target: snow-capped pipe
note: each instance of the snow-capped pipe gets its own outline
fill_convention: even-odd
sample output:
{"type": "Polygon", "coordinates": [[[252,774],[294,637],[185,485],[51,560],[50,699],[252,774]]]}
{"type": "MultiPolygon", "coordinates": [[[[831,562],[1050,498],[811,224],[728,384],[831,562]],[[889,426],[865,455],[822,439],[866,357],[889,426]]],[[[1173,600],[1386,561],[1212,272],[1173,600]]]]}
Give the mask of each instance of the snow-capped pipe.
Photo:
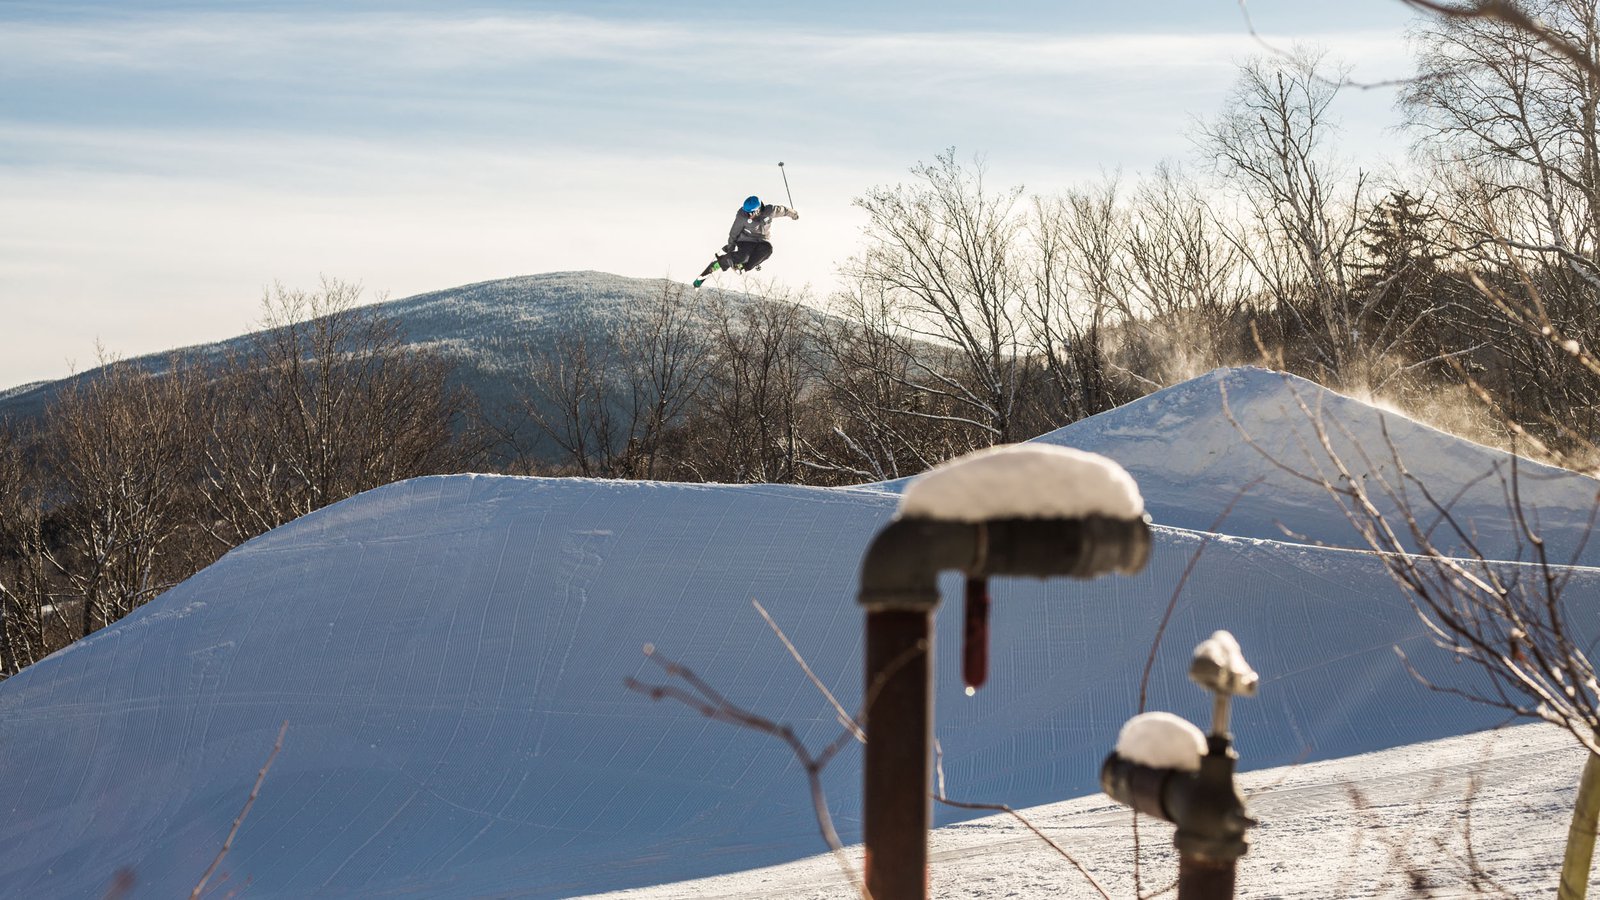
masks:
{"type": "Polygon", "coordinates": [[[1197,772],[1141,765],[1113,752],[1104,761],[1100,775],[1101,787],[1108,796],[1138,811],[1176,825],[1175,843],[1180,855],[1179,900],[1221,900],[1234,896],[1236,861],[1248,851],[1247,829],[1257,823],[1248,814],[1233,779],[1236,756],[1226,735],[1213,734],[1207,737],[1208,749],[1197,772]]]}
{"type": "MultiPolygon", "coordinates": [[[[1149,557],[1150,539],[1147,520],[1087,516],[1073,519],[1023,518],[967,522],[917,517],[901,517],[878,532],[862,559],[858,600],[866,610],[865,730],[863,824],[867,889],[876,900],[922,900],[927,897],[927,833],[931,817],[933,702],[932,661],[933,617],[939,603],[938,574],[952,570],[966,573],[969,589],[991,576],[1068,577],[1089,578],[1115,571],[1131,573],[1141,570],[1149,557]]],[[[986,649],[969,648],[974,655],[986,657],[986,649]]]]}
{"type": "Polygon", "coordinates": [[[1248,814],[1233,777],[1237,758],[1229,732],[1229,703],[1234,696],[1254,696],[1260,677],[1246,661],[1236,639],[1228,631],[1217,631],[1194,650],[1189,670],[1189,678],[1215,696],[1212,732],[1205,737],[1205,753],[1199,756],[1200,729],[1185,721],[1162,712],[1144,713],[1125,724],[1115,749],[1103,762],[1100,778],[1103,791],[1119,803],[1176,825],[1175,844],[1179,852],[1178,900],[1227,900],[1234,896],[1237,859],[1248,851],[1247,830],[1257,824],[1248,814]]]}
{"type": "Polygon", "coordinates": [[[1092,578],[1113,572],[1132,574],[1142,570],[1149,556],[1150,536],[1147,520],[1091,516],[1075,519],[1012,518],[972,523],[907,517],[895,520],[876,535],[863,557],[858,602],[869,611],[890,609],[933,610],[938,606],[937,576],[941,571],[959,571],[974,579],[995,576],[1092,578]]]}

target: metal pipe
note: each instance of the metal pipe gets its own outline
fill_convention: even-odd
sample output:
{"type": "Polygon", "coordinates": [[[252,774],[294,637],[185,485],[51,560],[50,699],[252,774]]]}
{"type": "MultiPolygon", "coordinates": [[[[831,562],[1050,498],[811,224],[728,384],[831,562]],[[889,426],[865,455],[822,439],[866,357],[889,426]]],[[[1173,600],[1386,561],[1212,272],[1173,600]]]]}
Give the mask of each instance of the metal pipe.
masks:
{"type": "Polygon", "coordinates": [[[866,679],[869,706],[866,710],[864,764],[863,835],[866,852],[864,867],[867,887],[874,900],[918,900],[927,896],[927,833],[931,820],[930,778],[933,717],[932,665],[931,661],[933,614],[932,606],[925,610],[887,609],[867,613],[866,679]]]}
{"type": "Polygon", "coordinates": [[[933,696],[932,644],[934,613],[940,601],[936,581],[939,571],[972,565],[977,544],[976,525],[902,518],[880,531],[866,551],[861,570],[859,601],[866,609],[865,732],[863,807],[864,870],[867,888],[874,900],[922,900],[927,897],[927,833],[931,819],[933,696]]]}
{"type": "Polygon", "coordinates": [[[866,610],[865,732],[863,823],[867,888],[875,900],[924,900],[927,896],[927,832],[931,817],[933,701],[932,644],[940,571],[961,570],[972,580],[998,575],[1094,577],[1111,571],[1138,572],[1148,559],[1150,544],[1148,522],[1093,516],[1080,519],[1008,519],[968,522],[901,517],[876,534],[863,557],[858,601],[866,610]]]}
{"type": "Polygon", "coordinates": [[[1179,862],[1178,895],[1179,900],[1230,900],[1235,896],[1236,880],[1236,860],[1212,861],[1190,854],[1180,854],[1179,862]]]}
{"type": "Polygon", "coordinates": [[[1236,758],[1227,735],[1209,735],[1208,750],[1196,772],[1144,766],[1127,760],[1114,752],[1106,758],[1101,771],[1101,788],[1112,798],[1140,812],[1176,825],[1174,842],[1180,857],[1179,900],[1226,900],[1233,896],[1237,860],[1247,852],[1246,830],[1256,824],[1247,814],[1233,778],[1236,758]]]}

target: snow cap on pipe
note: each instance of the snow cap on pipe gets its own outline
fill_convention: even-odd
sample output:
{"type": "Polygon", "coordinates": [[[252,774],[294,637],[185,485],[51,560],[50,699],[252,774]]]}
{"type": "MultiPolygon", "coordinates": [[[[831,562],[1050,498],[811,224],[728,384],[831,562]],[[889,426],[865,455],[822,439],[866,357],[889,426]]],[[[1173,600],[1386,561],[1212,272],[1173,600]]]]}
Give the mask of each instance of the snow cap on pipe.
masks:
{"type": "Polygon", "coordinates": [[[988,448],[950,460],[913,479],[905,489],[895,517],[971,522],[999,519],[1081,518],[1095,516],[1129,520],[1143,518],[1145,508],[1136,482],[1119,464],[1103,456],[1057,445],[1026,443],[988,448]]]}
{"type": "Polygon", "coordinates": [[[1207,739],[1198,727],[1175,714],[1157,711],[1139,714],[1128,720],[1121,729],[1115,748],[1115,754],[1130,762],[1152,768],[1194,772],[1199,770],[1202,758],[1207,754],[1207,739]]]}
{"type": "Polygon", "coordinates": [[[1238,642],[1231,633],[1225,630],[1219,630],[1195,648],[1189,671],[1190,678],[1207,689],[1231,696],[1254,696],[1259,684],[1259,676],[1245,660],[1238,642]]]}

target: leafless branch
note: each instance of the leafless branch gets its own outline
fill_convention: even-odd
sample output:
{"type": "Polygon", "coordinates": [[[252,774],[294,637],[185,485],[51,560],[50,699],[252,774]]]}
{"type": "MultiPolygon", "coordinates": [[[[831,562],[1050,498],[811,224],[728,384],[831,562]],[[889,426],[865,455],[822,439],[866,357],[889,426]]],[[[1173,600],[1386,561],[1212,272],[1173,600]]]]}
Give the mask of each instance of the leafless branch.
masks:
{"type": "Polygon", "coordinates": [[[221,848],[190,894],[190,900],[199,900],[207,883],[224,860],[230,850],[243,822],[249,813],[260,792],[261,786],[276,757],[282,748],[288,724],[287,719],[281,726],[272,749],[266,761],[260,770],[246,801],[235,819],[221,848]]]}
{"type": "Polygon", "coordinates": [[[833,694],[814,673],[804,658],[758,600],[752,599],[752,604],[800,667],[807,677],[833,708],[840,724],[852,733],[858,741],[865,742],[866,735],[854,718],[847,712],[833,694]]]}
{"type": "MultiPolygon", "coordinates": [[[[1343,76],[1336,79],[1331,79],[1313,72],[1314,79],[1331,87],[1347,87],[1364,90],[1402,86],[1416,81],[1416,76],[1368,82],[1357,81],[1343,76]]],[[[1270,42],[1257,30],[1247,4],[1247,0],[1238,0],[1238,6],[1249,34],[1254,41],[1270,54],[1286,61],[1292,61],[1296,59],[1295,53],[1284,49],[1270,42]]]]}
{"type": "Polygon", "coordinates": [[[1406,5],[1432,13],[1445,18],[1462,20],[1471,19],[1494,20],[1531,35],[1594,77],[1600,78],[1600,65],[1579,47],[1556,34],[1508,0],[1481,0],[1459,5],[1426,0],[1400,0],[1406,5]]]}
{"type": "Polygon", "coordinates": [[[960,801],[949,798],[946,793],[945,778],[943,763],[942,744],[935,740],[936,789],[932,799],[951,807],[970,810],[1004,812],[1026,828],[1074,867],[1093,888],[1106,900],[1111,900],[1111,896],[1086,867],[1025,817],[1007,804],[960,801]]]}

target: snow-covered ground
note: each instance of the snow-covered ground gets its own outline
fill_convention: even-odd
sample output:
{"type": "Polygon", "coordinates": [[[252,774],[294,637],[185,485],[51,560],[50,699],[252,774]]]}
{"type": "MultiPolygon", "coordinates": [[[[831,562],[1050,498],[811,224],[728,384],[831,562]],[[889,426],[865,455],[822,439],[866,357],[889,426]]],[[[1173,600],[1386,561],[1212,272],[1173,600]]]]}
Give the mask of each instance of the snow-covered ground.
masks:
{"type": "MultiPolygon", "coordinates": [[[[1553,897],[1583,753],[1571,736],[1554,727],[1534,723],[1342,759],[1247,773],[1239,779],[1253,817],[1259,820],[1249,853],[1238,863],[1239,896],[1331,900],[1364,898],[1553,897]]],[[[1000,814],[933,830],[930,845],[932,895],[953,900],[1000,898],[1097,898],[1101,895],[1074,866],[1009,815],[1000,814]]],[[[1020,811],[1115,898],[1145,896],[1171,884],[1177,875],[1170,826],[1142,817],[1139,822],[1139,888],[1136,894],[1133,815],[1101,794],[1020,811]]],[[[856,897],[831,853],[787,864],[678,883],[592,895],[594,900],[844,900],[856,897]]],[[[848,856],[859,869],[859,845],[848,856]]]]}
{"type": "MultiPolygon", "coordinates": [[[[218,851],[284,721],[287,738],[223,868],[246,896],[560,897],[656,885],[801,860],[822,850],[799,766],[779,742],[625,690],[625,676],[658,677],[639,651],[646,643],[697,671],[737,703],[792,725],[815,748],[839,733],[833,714],[750,605],[758,599],[847,706],[860,697],[860,614],[853,597],[861,551],[898,505],[893,486],[828,489],[448,476],[402,482],[345,501],[250,541],[139,612],[0,685],[0,896],[102,896],[122,871],[133,873],[139,897],[187,893],[218,851]]],[[[1157,655],[1148,704],[1206,724],[1210,701],[1183,676],[1191,648],[1220,627],[1232,631],[1262,679],[1259,696],[1235,702],[1233,726],[1245,771],[1300,764],[1254,811],[1267,820],[1242,878],[1251,896],[1350,896],[1370,865],[1314,872],[1269,846],[1290,839],[1342,847],[1386,838],[1360,823],[1411,808],[1369,792],[1379,811],[1338,812],[1341,779],[1369,784],[1423,765],[1464,772],[1480,766],[1477,743],[1436,764],[1403,755],[1351,761],[1353,775],[1319,775],[1318,762],[1468,734],[1501,721],[1494,712],[1422,689],[1397,663],[1396,644],[1440,682],[1469,676],[1431,651],[1414,613],[1374,560],[1362,553],[1283,541],[1277,523],[1319,540],[1342,541],[1349,527],[1312,485],[1281,477],[1242,441],[1221,410],[1221,385],[1237,417],[1263,444],[1298,448],[1296,393],[1330,410],[1356,435],[1378,434],[1373,408],[1261,370],[1225,370],[1053,433],[1043,439],[1106,455],[1130,470],[1155,522],[1151,565],[1139,575],[1084,582],[994,582],[989,685],[968,699],[959,680],[959,615],[939,615],[937,724],[951,796],[1028,807],[1086,798],[1041,813],[1101,829],[1085,850],[1126,896],[1121,815],[1096,793],[1098,765],[1133,712],[1153,637],[1184,569],[1203,546],[1157,655]],[[1257,475],[1268,477],[1209,540],[1202,529],[1257,475]]],[[[1498,553],[1515,556],[1514,532],[1497,524],[1500,490],[1475,481],[1503,456],[1393,418],[1389,430],[1413,470],[1448,489],[1469,485],[1456,505],[1498,553]]],[[[1024,838],[1008,826],[942,807],[934,874],[940,896],[1029,894],[1034,882],[988,888],[979,868],[1024,838]]],[[[1546,884],[1556,841],[1527,815],[1526,827],[1483,831],[1479,851],[1505,855],[1511,883],[1546,884]]],[[[1596,483],[1571,473],[1530,468],[1541,519],[1561,542],[1586,518],[1596,483]]],[[[1563,821],[1558,809],[1579,768],[1557,740],[1539,745],[1537,764],[1507,762],[1500,779],[1550,798],[1538,815],[1563,821]]],[[[845,841],[859,839],[859,755],[852,747],[830,764],[823,780],[845,841]]],[[[1419,835],[1459,824],[1462,788],[1411,779],[1428,800],[1419,835]]],[[[1569,595],[1593,596],[1600,570],[1578,569],[1569,595]]],[[[1039,854],[1028,870],[1055,885],[1059,859],[1039,854]]],[[[1576,627],[1594,634],[1600,613],[1576,607],[1576,627]]],[[[795,889],[833,890],[822,874],[795,889]]],[[[1146,851],[1168,843],[1150,827],[1146,851]]]]}

